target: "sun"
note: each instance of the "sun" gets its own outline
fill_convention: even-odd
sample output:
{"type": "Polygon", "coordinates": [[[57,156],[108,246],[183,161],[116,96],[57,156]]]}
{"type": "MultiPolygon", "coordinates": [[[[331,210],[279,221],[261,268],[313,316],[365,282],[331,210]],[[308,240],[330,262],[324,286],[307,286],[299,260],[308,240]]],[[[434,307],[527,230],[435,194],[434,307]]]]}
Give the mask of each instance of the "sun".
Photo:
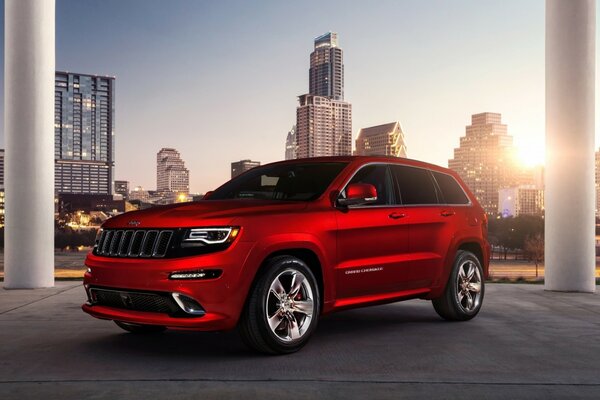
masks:
{"type": "Polygon", "coordinates": [[[523,146],[519,146],[518,151],[519,160],[523,165],[527,167],[531,167],[545,164],[545,147],[540,145],[527,145],[523,146]]]}

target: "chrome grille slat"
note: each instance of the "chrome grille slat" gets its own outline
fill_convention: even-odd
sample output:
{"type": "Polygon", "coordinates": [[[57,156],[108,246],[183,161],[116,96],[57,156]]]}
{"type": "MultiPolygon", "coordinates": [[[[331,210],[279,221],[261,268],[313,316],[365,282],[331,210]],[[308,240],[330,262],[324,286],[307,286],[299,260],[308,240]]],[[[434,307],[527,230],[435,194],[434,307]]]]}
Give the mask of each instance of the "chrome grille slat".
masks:
{"type": "Polygon", "coordinates": [[[106,231],[103,231],[100,236],[96,249],[98,253],[101,253],[103,246],[104,241],[107,233],[106,231]]]}
{"type": "Polygon", "coordinates": [[[158,236],[156,240],[156,244],[152,256],[155,257],[164,257],[169,247],[169,245],[173,232],[171,231],[161,231],[158,236]]]}
{"type": "Polygon", "coordinates": [[[95,254],[108,257],[133,258],[137,257],[152,258],[161,258],[166,256],[174,234],[174,230],[144,229],[137,229],[133,230],[121,229],[104,229],[98,241],[98,244],[94,250],[95,254]]]}
{"type": "Polygon", "coordinates": [[[158,236],[158,230],[150,230],[146,232],[146,233],[139,255],[141,257],[150,257],[152,256],[156,240],[158,236]]]}
{"type": "Polygon", "coordinates": [[[131,244],[134,231],[130,230],[126,230],[128,231],[124,231],[122,243],[121,243],[118,254],[120,256],[125,257],[128,255],[131,244]]]}
{"type": "Polygon", "coordinates": [[[101,254],[108,254],[113,235],[114,235],[114,231],[107,231],[105,236],[105,240],[102,247],[101,254]]]}
{"type": "Polygon", "coordinates": [[[117,230],[119,231],[115,231],[115,232],[112,239],[110,247],[109,254],[114,256],[118,254],[118,252],[121,242],[123,235],[123,231],[117,230]]]}
{"type": "Polygon", "coordinates": [[[146,232],[141,230],[137,230],[134,234],[132,238],[132,243],[128,254],[130,258],[131,257],[138,257],[141,250],[141,247],[144,241],[145,236],[146,232]]]}

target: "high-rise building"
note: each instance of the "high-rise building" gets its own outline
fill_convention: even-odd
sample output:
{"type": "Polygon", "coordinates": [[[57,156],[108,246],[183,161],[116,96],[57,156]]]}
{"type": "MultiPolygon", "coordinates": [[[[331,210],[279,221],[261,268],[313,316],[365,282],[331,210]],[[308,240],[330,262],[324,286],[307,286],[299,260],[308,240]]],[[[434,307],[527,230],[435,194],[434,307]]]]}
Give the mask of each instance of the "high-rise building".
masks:
{"type": "Polygon", "coordinates": [[[458,173],[477,198],[487,213],[496,215],[499,205],[498,197],[499,189],[518,185],[521,174],[516,161],[516,153],[511,136],[507,134],[507,126],[501,122],[501,113],[485,113],[472,115],[472,124],[466,127],[466,135],[460,138],[460,146],[454,149],[454,158],[448,161],[449,168],[458,173]]]}
{"type": "Polygon", "coordinates": [[[407,157],[407,151],[403,132],[399,121],[361,129],[356,140],[356,155],[367,156],[382,156],[407,157]]]}
{"type": "Polygon", "coordinates": [[[296,159],[297,156],[296,125],[293,125],[291,129],[287,134],[285,152],[285,160],[296,159]]]}
{"type": "Polygon", "coordinates": [[[3,190],[4,188],[4,173],[5,153],[5,149],[0,149],[0,189],[3,190]]]}
{"type": "Polygon", "coordinates": [[[596,217],[600,217],[600,148],[595,154],[595,178],[596,198],[596,217]]]}
{"type": "Polygon", "coordinates": [[[168,192],[174,192],[182,194],[189,194],[189,172],[180,156],[180,153],[176,150],[172,148],[162,148],[157,154],[157,192],[168,194],[168,192]]]}
{"type": "Polygon", "coordinates": [[[112,195],[114,169],[114,89],[115,81],[114,77],[79,74],[64,72],[56,72],[55,81],[55,189],[57,193],[92,194],[112,195]]]}
{"type": "Polygon", "coordinates": [[[503,217],[515,217],[521,215],[543,215],[544,211],[544,190],[534,185],[521,185],[512,187],[499,189],[499,202],[498,213],[503,217]]]}
{"type": "Polygon", "coordinates": [[[309,83],[309,93],[318,96],[328,97],[334,100],[344,100],[344,76],[343,51],[338,46],[338,42],[337,33],[332,32],[328,32],[314,39],[314,50],[310,56],[309,83]]]}
{"type": "Polygon", "coordinates": [[[352,155],[352,113],[351,104],[344,101],[344,77],[343,52],[339,46],[336,33],[330,32],[316,38],[314,42],[314,50],[310,56],[309,85],[309,93],[299,96],[299,104],[296,115],[297,120],[296,127],[297,158],[342,155],[352,155]]]}
{"type": "Polygon", "coordinates": [[[230,163],[232,164],[231,165],[231,179],[232,179],[241,174],[253,168],[260,166],[262,164],[258,161],[252,161],[248,159],[230,163]]]}
{"type": "Polygon", "coordinates": [[[122,195],[123,199],[127,200],[129,196],[129,183],[128,181],[120,180],[115,180],[114,183],[114,193],[122,195]]]}

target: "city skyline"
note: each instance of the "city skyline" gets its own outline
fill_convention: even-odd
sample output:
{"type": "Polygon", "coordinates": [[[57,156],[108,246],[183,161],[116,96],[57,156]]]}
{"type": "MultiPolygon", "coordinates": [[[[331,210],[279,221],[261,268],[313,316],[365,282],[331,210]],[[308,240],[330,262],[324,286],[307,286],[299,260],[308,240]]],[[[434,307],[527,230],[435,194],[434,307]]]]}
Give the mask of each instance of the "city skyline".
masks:
{"type": "Polygon", "coordinates": [[[392,120],[401,120],[407,135],[406,140],[412,157],[445,166],[472,113],[491,111],[503,113],[519,148],[539,148],[543,140],[543,2],[491,4],[429,2],[425,4],[380,2],[376,7],[361,7],[359,3],[334,2],[322,7],[343,11],[312,16],[301,27],[284,16],[292,14],[307,15],[309,6],[269,3],[249,6],[242,3],[215,4],[135,2],[77,2],[58,0],[57,5],[57,69],[112,75],[118,77],[116,123],[116,179],[127,179],[135,186],[153,187],[151,173],[153,152],[163,147],[178,147],[193,174],[190,191],[201,192],[213,189],[228,178],[230,160],[249,158],[269,162],[282,159],[281,146],[285,139],[282,135],[294,121],[295,95],[307,91],[306,56],[310,51],[311,39],[326,31],[337,31],[342,37],[346,56],[346,97],[353,102],[353,141],[359,129],[392,120]],[[152,143],[153,151],[139,151],[140,140],[152,143]],[[384,24],[403,15],[407,17],[407,24],[384,24]],[[97,25],[89,22],[108,19],[109,24],[97,25]],[[441,36],[432,28],[438,25],[446,34],[441,36]],[[233,78],[215,84],[224,74],[233,78]],[[190,85],[190,98],[181,91],[190,85]],[[280,32],[277,38],[268,37],[273,30],[280,32]],[[362,23],[360,31],[354,28],[358,20],[362,23]],[[221,27],[209,20],[221,20],[221,27]],[[267,66],[264,57],[273,57],[267,66]],[[231,98],[232,89],[240,93],[231,98]],[[169,76],[165,83],[158,77],[169,76]],[[156,79],[149,85],[149,75],[156,79]]]}

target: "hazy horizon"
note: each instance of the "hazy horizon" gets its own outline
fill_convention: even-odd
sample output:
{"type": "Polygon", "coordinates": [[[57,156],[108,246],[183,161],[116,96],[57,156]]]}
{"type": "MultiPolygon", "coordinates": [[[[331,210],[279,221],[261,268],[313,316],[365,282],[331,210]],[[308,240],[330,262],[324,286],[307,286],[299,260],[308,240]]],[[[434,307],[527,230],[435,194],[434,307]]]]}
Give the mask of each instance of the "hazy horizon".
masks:
{"type": "Polygon", "coordinates": [[[353,139],[360,128],[400,120],[406,139],[409,157],[446,166],[473,113],[499,112],[517,146],[529,154],[529,163],[540,162],[544,140],[544,1],[392,1],[371,3],[355,1],[258,2],[228,1],[219,2],[177,1],[57,0],[56,70],[116,76],[115,102],[116,178],[152,190],[156,184],[156,154],[163,146],[179,149],[190,172],[190,191],[204,193],[230,178],[230,162],[248,158],[264,163],[283,159],[286,134],[295,122],[297,96],[308,91],[308,65],[314,37],[328,31],[337,31],[345,58],[345,100],[353,105],[353,139]]]}

